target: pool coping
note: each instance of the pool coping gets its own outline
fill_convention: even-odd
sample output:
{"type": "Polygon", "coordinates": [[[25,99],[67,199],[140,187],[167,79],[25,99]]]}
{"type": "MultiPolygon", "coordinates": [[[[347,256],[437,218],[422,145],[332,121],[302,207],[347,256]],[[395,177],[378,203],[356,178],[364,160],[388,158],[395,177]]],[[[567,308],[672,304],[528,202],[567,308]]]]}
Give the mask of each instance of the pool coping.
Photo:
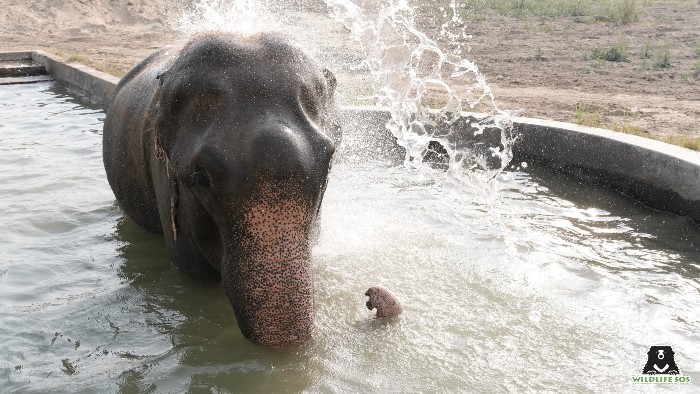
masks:
{"type": "MultiPolygon", "coordinates": [[[[536,162],[596,184],[613,189],[630,196],[652,208],[688,217],[700,225],[700,152],[650,139],[608,130],[555,121],[522,117],[513,118],[513,130],[516,140],[513,146],[514,162],[536,162]]],[[[118,83],[119,78],[76,62],[66,63],[56,56],[41,50],[20,51],[0,53],[0,61],[13,60],[31,60],[44,66],[48,74],[74,88],[93,101],[108,104],[111,100],[118,83]]],[[[345,128],[364,130],[371,129],[380,130],[379,135],[373,137],[373,143],[388,145],[393,138],[384,126],[390,117],[386,108],[363,106],[341,106],[341,118],[345,128]]]]}
{"type": "Polygon", "coordinates": [[[47,73],[57,80],[63,81],[93,101],[107,104],[111,101],[115,88],[119,81],[118,77],[105,73],[77,62],[66,63],[62,59],[55,55],[41,50],[29,50],[25,51],[4,52],[0,54],[0,61],[23,60],[31,60],[45,67],[47,73]]]}

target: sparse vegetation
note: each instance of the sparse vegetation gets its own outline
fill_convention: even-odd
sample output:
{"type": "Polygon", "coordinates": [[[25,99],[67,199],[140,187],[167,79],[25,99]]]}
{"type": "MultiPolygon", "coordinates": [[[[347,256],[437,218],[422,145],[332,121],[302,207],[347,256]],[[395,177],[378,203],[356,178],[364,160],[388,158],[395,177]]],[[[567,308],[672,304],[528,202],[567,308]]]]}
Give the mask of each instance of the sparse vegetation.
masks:
{"type": "Polygon", "coordinates": [[[694,150],[700,151],[700,137],[685,135],[677,135],[655,136],[640,127],[633,125],[626,111],[622,120],[612,123],[605,123],[601,120],[600,109],[580,103],[576,105],[576,115],[574,121],[577,124],[591,127],[604,128],[623,133],[656,140],[694,150]]]}
{"type": "Polygon", "coordinates": [[[669,47],[666,43],[659,48],[656,55],[655,67],[660,68],[667,68],[671,67],[671,52],[669,47]]]}
{"type": "Polygon", "coordinates": [[[694,64],[693,69],[693,73],[695,77],[700,77],[700,61],[698,61],[694,64]]]}
{"type": "Polygon", "coordinates": [[[601,127],[600,115],[598,110],[592,111],[591,108],[586,105],[580,104],[576,104],[576,112],[575,123],[580,125],[592,127],[601,127]]]}
{"type": "Polygon", "coordinates": [[[640,127],[633,125],[626,109],[622,121],[616,122],[611,127],[612,130],[628,134],[644,137],[649,137],[649,133],[640,127]]]}
{"type": "Polygon", "coordinates": [[[534,58],[536,59],[534,60],[546,60],[546,58],[544,55],[543,51],[541,47],[538,47],[534,58]]]}
{"type": "Polygon", "coordinates": [[[105,65],[98,63],[94,62],[82,55],[76,54],[67,56],[63,56],[68,64],[72,62],[80,63],[84,65],[106,73],[112,75],[119,77],[123,76],[124,72],[112,66],[105,65]]]}
{"type": "Polygon", "coordinates": [[[611,62],[629,62],[628,51],[626,45],[623,39],[620,39],[614,44],[607,48],[593,48],[590,59],[600,59],[605,60],[611,62]]]}
{"type": "Polygon", "coordinates": [[[636,0],[621,0],[617,2],[618,21],[623,24],[628,24],[639,21],[639,13],[640,13],[636,0]]]}
{"type": "Polygon", "coordinates": [[[653,56],[653,49],[650,41],[646,41],[642,50],[640,53],[640,58],[643,59],[651,59],[653,56]]]}
{"type": "Polygon", "coordinates": [[[680,146],[689,149],[700,151],[700,137],[696,137],[684,135],[671,135],[662,138],[661,141],[671,144],[680,146]]]}
{"type": "Polygon", "coordinates": [[[626,111],[622,121],[613,123],[604,124],[601,118],[599,108],[591,107],[580,103],[576,105],[576,116],[574,120],[576,124],[592,127],[600,127],[607,128],[611,130],[634,135],[647,137],[648,133],[641,128],[633,125],[626,111]]]}
{"type": "Polygon", "coordinates": [[[695,82],[695,76],[693,72],[691,71],[692,72],[688,72],[679,74],[680,80],[685,81],[683,82],[691,83],[695,82]]]}
{"type": "Polygon", "coordinates": [[[646,41],[639,55],[642,60],[642,64],[637,68],[641,71],[646,71],[652,69],[652,67],[650,63],[650,59],[652,59],[654,55],[653,52],[653,47],[650,41],[646,41]]]}
{"type": "Polygon", "coordinates": [[[666,43],[654,48],[650,41],[646,41],[641,51],[639,56],[643,61],[639,69],[645,71],[654,68],[668,68],[672,66],[672,60],[670,46],[666,43]],[[653,64],[649,64],[649,60],[653,58],[654,59],[653,64]]]}
{"type": "Polygon", "coordinates": [[[700,41],[698,41],[694,49],[694,57],[696,58],[700,58],[700,41]]]}
{"type": "Polygon", "coordinates": [[[584,72],[587,74],[591,74],[595,72],[604,68],[607,62],[603,59],[592,59],[596,61],[590,63],[585,67],[584,72]]]}
{"type": "Polygon", "coordinates": [[[648,59],[644,59],[638,69],[640,71],[647,71],[652,69],[652,67],[649,62],[648,59]]]}
{"type": "Polygon", "coordinates": [[[639,4],[636,0],[552,0],[482,0],[462,3],[461,16],[470,19],[489,11],[495,12],[501,15],[512,16],[523,19],[537,18],[542,19],[548,19],[560,17],[573,17],[575,22],[590,23],[597,21],[603,21],[622,24],[627,24],[637,22],[642,11],[639,4]]]}
{"type": "Polygon", "coordinates": [[[79,55],[73,54],[75,55],[71,55],[66,58],[66,62],[70,63],[72,62],[85,63],[90,61],[85,57],[81,55],[79,55]]]}

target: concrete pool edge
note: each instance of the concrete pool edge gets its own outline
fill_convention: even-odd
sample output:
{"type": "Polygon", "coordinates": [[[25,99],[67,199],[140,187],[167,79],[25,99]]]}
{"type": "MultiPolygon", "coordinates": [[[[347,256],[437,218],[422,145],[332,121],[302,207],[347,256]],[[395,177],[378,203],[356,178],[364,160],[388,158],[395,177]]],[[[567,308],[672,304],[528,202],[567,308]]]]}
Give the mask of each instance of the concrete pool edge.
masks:
{"type": "Polygon", "coordinates": [[[0,53],[0,61],[9,60],[31,60],[45,67],[47,73],[55,79],[64,82],[84,95],[95,102],[106,103],[110,102],[117,84],[119,82],[119,78],[84,65],[76,62],[66,63],[57,56],[53,54],[40,50],[32,50],[30,51],[20,51],[0,53]]]}
{"type": "MultiPolygon", "coordinates": [[[[624,193],[653,208],[689,217],[696,223],[700,223],[700,153],[684,148],[645,138],[601,129],[554,121],[520,117],[514,119],[514,132],[516,139],[513,149],[515,162],[532,161],[624,193]]],[[[94,101],[108,104],[120,79],[79,63],[65,63],[56,56],[39,50],[0,53],[0,60],[15,57],[25,60],[30,59],[44,66],[48,74],[76,89],[94,101]]],[[[390,117],[387,109],[376,107],[342,106],[341,111],[342,124],[348,129],[370,129],[381,130],[382,134],[370,136],[372,144],[380,144],[389,149],[393,138],[383,126],[390,117]]]]}

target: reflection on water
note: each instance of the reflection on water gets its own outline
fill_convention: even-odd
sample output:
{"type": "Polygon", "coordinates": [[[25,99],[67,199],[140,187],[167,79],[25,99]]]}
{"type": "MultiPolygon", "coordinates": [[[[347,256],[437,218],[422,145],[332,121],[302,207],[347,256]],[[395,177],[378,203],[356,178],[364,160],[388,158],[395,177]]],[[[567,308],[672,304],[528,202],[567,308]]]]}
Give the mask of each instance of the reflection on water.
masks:
{"type": "Polygon", "coordinates": [[[417,391],[640,391],[629,380],[642,369],[649,345],[672,344],[681,371],[692,376],[694,384],[672,388],[689,391],[698,387],[700,286],[699,231],[684,219],[651,211],[618,194],[531,167],[526,172],[510,171],[499,177],[500,201],[489,204],[475,201],[469,191],[445,184],[441,188],[417,175],[381,162],[344,161],[335,166],[324,202],[321,237],[314,251],[317,328],[312,342],[292,352],[274,352],[250,344],[238,333],[232,311],[219,284],[193,280],[172,269],[161,238],[143,231],[120,213],[105,179],[100,152],[102,111],[66,94],[58,84],[46,83],[0,88],[0,211],[3,215],[0,246],[0,392],[133,392],[232,391],[236,392],[417,391]],[[379,283],[400,297],[406,311],[400,318],[386,322],[373,320],[364,305],[364,290],[379,283]]]}

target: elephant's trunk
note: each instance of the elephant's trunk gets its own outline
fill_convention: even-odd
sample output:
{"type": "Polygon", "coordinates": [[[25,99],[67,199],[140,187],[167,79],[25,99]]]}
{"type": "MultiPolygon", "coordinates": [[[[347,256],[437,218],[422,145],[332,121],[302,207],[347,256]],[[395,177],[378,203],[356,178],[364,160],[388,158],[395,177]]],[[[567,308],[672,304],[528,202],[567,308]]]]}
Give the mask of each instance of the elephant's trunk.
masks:
{"type": "Polygon", "coordinates": [[[313,283],[309,241],[312,216],[311,204],[299,198],[282,197],[279,192],[264,193],[262,198],[257,199],[245,211],[242,228],[239,232],[236,252],[226,254],[238,256],[222,265],[224,287],[233,307],[241,332],[252,341],[266,346],[282,348],[304,343],[310,338],[313,327],[313,283]]]}

